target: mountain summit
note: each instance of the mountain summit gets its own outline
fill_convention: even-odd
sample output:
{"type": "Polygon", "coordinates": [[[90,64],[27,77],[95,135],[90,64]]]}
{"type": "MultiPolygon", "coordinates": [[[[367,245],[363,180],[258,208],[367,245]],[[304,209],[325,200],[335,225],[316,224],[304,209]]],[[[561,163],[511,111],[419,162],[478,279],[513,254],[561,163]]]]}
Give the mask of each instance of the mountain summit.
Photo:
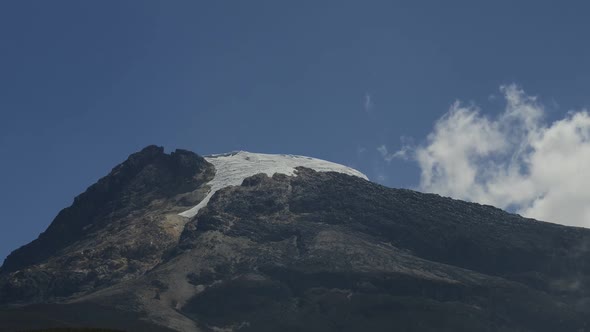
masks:
{"type": "Polygon", "coordinates": [[[295,175],[296,167],[304,167],[323,172],[338,172],[362,178],[368,180],[367,176],[351,168],[330,162],[314,158],[292,155],[277,155],[256,153],[252,153],[244,151],[239,151],[224,154],[212,155],[204,158],[215,167],[216,172],[214,177],[208,184],[211,188],[208,195],[195,207],[180,214],[186,217],[193,217],[197,214],[199,210],[207,204],[212,195],[220,189],[230,186],[236,186],[241,184],[246,178],[259,174],[265,174],[269,176],[276,174],[295,175]]]}
{"type": "Polygon", "coordinates": [[[56,327],[100,327],[139,331],[484,331],[590,331],[590,230],[564,226],[528,219],[491,207],[403,189],[392,189],[370,182],[362,173],[341,165],[308,157],[240,152],[202,157],[185,149],[166,154],[162,147],[150,146],[134,154],[76,198],[71,206],[61,211],[43,234],[36,240],[12,252],[0,270],[0,331],[56,327]]]}

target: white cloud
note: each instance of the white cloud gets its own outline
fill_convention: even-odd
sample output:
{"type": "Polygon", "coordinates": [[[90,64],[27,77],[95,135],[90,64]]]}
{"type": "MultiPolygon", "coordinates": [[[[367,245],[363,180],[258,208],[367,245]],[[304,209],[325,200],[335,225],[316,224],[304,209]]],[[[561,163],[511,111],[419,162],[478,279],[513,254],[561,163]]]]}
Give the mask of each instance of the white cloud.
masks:
{"type": "Polygon", "coordinates": [[[484,115],[477,106],[454,103],[447,114],[438,120],[423,144],[413,148],[406,147],[394,153],[389,153],[384,145],[377,148],[385,160],[406,156],[416,161],[421,169],[420,190],[511,209],[525,216],[570,225],[590,227],[590,116],[586,110],[571,112],[562,119],[548,124],[544,119],[544,108],[535,97],[526,95],[523,90],[513,84],[500,89],[506,102],[506,107],[502,113],[494,117],[484,115]]]}

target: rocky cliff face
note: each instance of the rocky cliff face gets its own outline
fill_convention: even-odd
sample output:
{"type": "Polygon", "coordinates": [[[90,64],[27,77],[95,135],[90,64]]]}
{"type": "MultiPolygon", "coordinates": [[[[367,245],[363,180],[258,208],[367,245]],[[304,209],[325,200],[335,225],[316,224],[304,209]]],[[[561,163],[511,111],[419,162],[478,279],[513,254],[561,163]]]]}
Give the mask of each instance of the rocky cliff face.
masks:
{"type": "MultiPolygon", "coordinates": [[[[219,189],[193,219],[181,217],[177,214],[203,200],[215,171],[206,160],[183,150],[167,156],[152,146],[139,153],[155,154],[131,169],[120,187],[99,203],[85,192],[70,209],[88,198],[93,212],[77,212],[86,219],[71,218],[66,224],[85,225],[64,244],[45,240],[53,251],[40,254],[33,244],[21,249],[1,268],[0,302],[43,302],[42,310],[38,305],[0,310],[0,322],[4,317],[28,317],[37,311],[49,312],[74,326],[82,324],[109,327],[141,330],[147,328],[130,325],[130,321],[149,325],[154,329],[186,331],[325,331],[589,331],[590,325],[590,230],[534,221],[490,207],[408,190],[390,189],[351,175],[297,168],[295,176],[258,174],[244,179],[241,185],[219,189]],[[81,321],[63,317],[64,311],[93,317],[94,311],[109,319],[81,321]],[[113,205],[120,206],[116,215],[100,212],[113,205]],[[74,282],[66,276],[76,271],[82,274],[74,282]],[[116,204],[122,199],[138,203],[116,204]]],[[[24,319],[3,319],[14,327],[22,327],[24,319]]],[[[119,166],[101,182],[117,173],[119,166]]]]}
{"type": "Polygon", "coordinates": [[[199,202],[207,192],[206,183],[214,174],[213,167],[201,157],[189,151],[179,150],[167,155],[161,147],[150,146],[134,154],[76,198],[71,206],[62,210],[44,233],[31,243],[16,250],[7,257],[1,269],[2,283],[0,302],[34,302],[69,296],[75,293],[84,293],[143,273],[159,263],[164,252],[176,244],[185,222],[177,213],[199,202]]]}

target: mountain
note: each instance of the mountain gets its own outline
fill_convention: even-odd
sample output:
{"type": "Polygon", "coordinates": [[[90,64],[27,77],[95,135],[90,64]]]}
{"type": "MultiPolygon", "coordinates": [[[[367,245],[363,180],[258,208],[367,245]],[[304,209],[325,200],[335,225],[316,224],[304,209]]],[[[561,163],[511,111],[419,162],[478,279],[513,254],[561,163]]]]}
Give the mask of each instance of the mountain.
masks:
{"type": "Polygon", "coordinates": [[[180,149],[167,155],[161,147],[150,146],[134,154],[74,200],[35,241],[12,252],[0,270],[0,331],[55,327],[98,327],[145,331],[590,331],[590,230],[532,220],[492,207],[404,189],[392,189],[370,182],[362,173],[344,166],[308,157],[240,152],[205,157],[180,149]]]}

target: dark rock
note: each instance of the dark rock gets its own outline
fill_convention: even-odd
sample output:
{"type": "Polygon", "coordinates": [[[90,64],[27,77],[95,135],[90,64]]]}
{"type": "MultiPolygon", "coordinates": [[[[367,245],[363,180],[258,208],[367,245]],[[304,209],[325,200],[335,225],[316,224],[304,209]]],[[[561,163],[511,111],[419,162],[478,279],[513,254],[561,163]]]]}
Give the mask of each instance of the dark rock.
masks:
{"type": "MultiPolygon", "coordinates": [[[[75,303],[81,307],[97,305],[115,310],[142,314],[141,320],[182,330],[273,331],[588,331],[590,325],[590,230],[535,221],[491,207],[408,190],[387,188],[359,178],[332,172],[322,173],[299,167],[296,176],[258,174],[244,180],[242,185],[220,189],[193,220],[179,219],[177,213],[197,204],[207,193],[206,183],[215,172],[203,158],[182,149],[167,156],[159,147],[149,147],[131,157],[79,197],[70,208],[64,209],[41,238],[11,255],[0,273],[0,303],[48,303],[44,310],[56,313],[57,302],[75,303]]],[[[28,305],[21,313],[32,311],[28,305]]],[[[140,322],[133,318],[125,324],[140,322]]]]}
{"type": "Polygon", "coordinates": [[[204,158],[185,150],[177,150],[168,155],[161,147],[149,146],[134,154],[76,198],[71,206],[61,211],[45,232],[32,242],[16,250],[7,257],[0,271],[0,304],[12,301],[37,301],[54,297],[68,296],[80,291],[86,292],[95,288],[107,286],[130,276],[142,274],[160,262],[162,254],[176,244],[183,225],[167,225],[168,214],[174,216],[188,205],[195,205],[205,196],[207,188],[203,185],[213,177],[214,169],[204,158]],[[25,270],[24,274],[16,276],[10,274],[19,270],[25,270]],[[73,277],[82,275],[91,277],[73,277]]]}
{"type": "MultiPolygon", "coordinates": [[[[589,296],[588,266],[590,231],[531,220],[490,207],[407,190],[389,189],[360,179],[337,173],[322,173],[300,168],[298,177],[270,177],[259,175],[245,180],[241,187],[223,189],[212,198],[207,209],[186,228],[180,242],[183,247],[202,251],[211,234],[223,233],[228,244],[241,238],[251,244],[237,252],[249,258],[238,273],[231,263],[226,266],[233,271],[230,276],[192,275],[192,284],[216,283],[191,299],[182,311],[207,326],[227,327],[247,322],[239,331],[305,330],[310,331],[356,331],[370,326],[373,331],[398,330],[496,331],[501,330],[546,331],[583,329],[589,322],[590,308],[580,310],[578,300],[589,296]],[[577,280],[570,292],[565,284],[556,291],[556,280],[577,280]],[[246,275],[258,275],[253,280],[241,278],[246,275]]],[[[201,261],[202,268],[220,262],[201,261]]]]}

